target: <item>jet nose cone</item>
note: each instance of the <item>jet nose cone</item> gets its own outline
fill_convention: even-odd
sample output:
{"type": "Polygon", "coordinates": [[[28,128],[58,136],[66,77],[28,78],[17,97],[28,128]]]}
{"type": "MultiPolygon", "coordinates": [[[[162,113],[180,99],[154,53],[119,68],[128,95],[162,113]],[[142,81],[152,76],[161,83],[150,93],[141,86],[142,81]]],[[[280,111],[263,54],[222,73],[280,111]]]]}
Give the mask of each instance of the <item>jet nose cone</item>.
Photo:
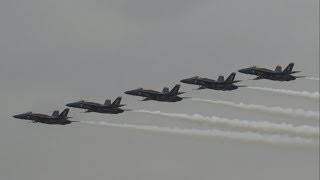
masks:
{"type": "Polygon", "coordinates": [[[192,82],[192,79],[187,78],[189,79],[184,79],[180,81],[180,82],[184,83],[189,84],[192,82]]]}
{"type": "Polygon", "coordinates": [[[21,119],[22,117],[22,115],[20,114],[18,115],[14,115],[13,117],[17,119],[21,119]]]}
{"type": "Polygon", "coordinates": [[[240,69],[239,71],[238,69],[238,72],[243,73],[246,71],[244,69],[240,69]]]}
{"type": "Polygon", "coordinates": [[[76,107],[76,103],[69,103],[65,105],[68,107],[76,107]]]}
{"type": "Polygon", "coordinates": [[[187,81],[187,79],[184,79],[179,82],[186,83],[187,81]]]}
{"type": "Polygon", "coordinates": [[[248,74],[249,69],[247,68],[242,69],[238,70],[238,72],[246,74],[247,72],[248,74]]]}
{"type": "Polygon", "coordinates": [[[134,95],[134,91],[132,90],[128,90],[130,91],[126,91],[125,94],[132,95],[134,95]]]}

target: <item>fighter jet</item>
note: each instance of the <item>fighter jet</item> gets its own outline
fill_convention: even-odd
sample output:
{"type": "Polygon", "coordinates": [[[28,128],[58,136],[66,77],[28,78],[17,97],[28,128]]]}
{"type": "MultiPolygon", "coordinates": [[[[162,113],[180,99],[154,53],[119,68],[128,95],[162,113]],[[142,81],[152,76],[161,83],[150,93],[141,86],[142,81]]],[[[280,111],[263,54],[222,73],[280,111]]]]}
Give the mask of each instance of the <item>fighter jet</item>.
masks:
{"type": "Polygon", "coordinates": [[[296,79],[297,78],[301,78],[305,76],[293,76],[292,74],[298,73],[302,71],[292,71],[294,66],[294,63],[290,63],[282,72],[282,66],[276,66],[275,70],[274,71],[269,69],[263,68],[259,68],[255,66],[247,68],[241,69],[238,71],[245,74],[254,75],[259,76],[252,80],[254,80],[267,79],[275,81],[291,81],[296,79]]]}
{"type": "Polygon", "coordinates": [[[165,102],[177,102],[187,97],[178,97],[185,92],[179,92],[180,85],[178,84],[170,91],[169,92],[169,88],[165,87],[162,92],[140,88],[128,91],[125,92],[125,94],[144,97],[145,98],[141,101],[147,101],[151,100],[165,102]]]}
{"type": "Polygon", "coordinates": [[[77,121],[73,121],[67,120],[71,117],[67,117],[67,116],[69,112],[69,108],[67,108],[60,114],[59,115],[59,111],[54,111],[52,115],[51,116],[49,115],[35,113],[29,112],[21,114],[15,115],[12,117],[19,119],[30,120],[35,123],[39,123],[52,124],[64,125],[69,124],[77,121]]]}
{"type": "Polygon", "coordinates": [[[116,99],[113,103],[108,99],[106,99],[104,104],[99,104],[99,103],[83,101],[83,100],[76,102],[67,104],[66,106],[76,108],[85,109],[86,111],[84,112],[88,113],[93,112],[107,114],[117,114],[122,113],[125,111],[119,107],[126,106],[122,104],[121,103],[122,97],[118,96],[116,99]]]}
{"type": "Polygon", "coordinates": [[[220,90],[225,91],[229,91],[234,90],[239,88],[237,87],[245,87],[243,86],[238,86],[233,84],[235,83],[242,82],[240,81],[236,81],[234,80],[236,75],[236,73],[232,73],[226,80],[224,80],[224,76],[220,76],[219,75],[218,80],[213,80],[211,79],[198,77],[198,76],[181,80],[180,82],[188,84],[197,85],[199,85],[199,88],[195,90],[207,89],[220,90]]]}

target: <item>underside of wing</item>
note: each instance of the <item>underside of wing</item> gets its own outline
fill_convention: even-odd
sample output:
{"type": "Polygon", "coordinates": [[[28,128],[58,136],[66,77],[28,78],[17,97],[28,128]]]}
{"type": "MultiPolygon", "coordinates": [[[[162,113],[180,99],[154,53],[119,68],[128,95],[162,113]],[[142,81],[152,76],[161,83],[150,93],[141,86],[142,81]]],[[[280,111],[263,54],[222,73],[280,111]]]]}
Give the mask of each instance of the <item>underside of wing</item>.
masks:
{"type": "Polygon", "coordinates": [[[145,98],[140,101],[148,101],[153,100],[149,98],[145,98]]]}
{"type": "Polygon", "coordinates": [[[259,76],[253,79],[250,80],[257,80],[266,79],[260,76],[259,76]]]}
{"type": "Polygon", "coordinates": [[[194,90],[202,90],[207,88],[205,86],[201,86],[198,88],[194,90]]]}

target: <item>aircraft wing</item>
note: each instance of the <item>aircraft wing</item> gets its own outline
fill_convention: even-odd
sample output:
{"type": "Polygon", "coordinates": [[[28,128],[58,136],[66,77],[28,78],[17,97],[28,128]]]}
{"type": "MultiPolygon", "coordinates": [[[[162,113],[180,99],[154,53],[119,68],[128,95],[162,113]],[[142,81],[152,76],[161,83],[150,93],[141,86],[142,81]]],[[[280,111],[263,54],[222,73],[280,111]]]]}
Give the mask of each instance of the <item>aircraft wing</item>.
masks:
{"type": "Polygon", "coordinates": [[[294,71],[290,72],[290,74],[293,74],[301,72],[302,71],[294,71]]]}
{"type": "Polygon", "coordinates": [[[243,81],[240,80],[236,80],[238,81],[232,81],[232,83],[238,83],[243,81]]]}

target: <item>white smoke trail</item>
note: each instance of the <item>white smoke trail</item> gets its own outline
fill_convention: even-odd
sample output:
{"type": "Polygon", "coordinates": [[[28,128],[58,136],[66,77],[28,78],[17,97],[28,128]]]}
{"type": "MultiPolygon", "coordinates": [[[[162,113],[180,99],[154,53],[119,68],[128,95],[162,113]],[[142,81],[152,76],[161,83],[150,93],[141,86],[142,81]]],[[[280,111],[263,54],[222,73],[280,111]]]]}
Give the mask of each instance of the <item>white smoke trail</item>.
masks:
{"type": "Polygon", "coordinates": [[[216,130],[210,130],[188,129],[174,128],[154,126],[144,125],[122,124],[118,124],[103,122],[85,121],[81,121],[84,123],[100,125],[105,125],[110,127],[123,128],[149,132],[156,133],[175,134],[189,136],[193,137],[194,136],[214,137],[216,138],[234,140],[246,142],[260,143],[264,144],[275,145],[296,145],[306,147],[318,147],[320,143],[316,140],[297,137],[293,137],[274,135],[264,135],[256,133],[248,132],[236,132],[216,130]]]}
{"type": "Polygon", "coordinates": [[[306,79],[310,80],[314,80],[319,81],[319,78],[311,77],[306,77],[306,79]]]}
{"type": "Polygon", "coordinates": [[[319,100],[319,92],[313,92],[303,91],[297,91],[281,89],[266,88],[262,87],[246,87],[246,88],[258,90],[270,92],[282,94],[291,96],[307,98],[314,100],[320,101],[319,100]]]}
{"type": "Polygon", "coordinates": [[[319,112],[309,111],[311,110],[295,109],[288,108],[274,107],[269,107],[261,105],[249,104],[240,103],[238,104],[233,102],[223,101],[217,101],[202,99],[192,98],[192,100],[196,101],[205,102],[209,103],[223,105],[238,108],[240,109],[251,110],[273,114],[276,114],[288,117],[304,118],[302,119],[308,118],[316,120],[319,120],[319,112]]]}
{"type": "Polygon", "coordinates": [[[138,110],[134,110],[134,112],[149,114],[178,119],[194,121],[195,122],[204,122],[219,125],[227,126],[233,128],[240,128],[252,131],[257,131],[267,133],[282,133],[291,134],[299,136],[311,136],[315,138],[319,138],[319,129],[315,127],[303,125],[304,126],[294,126],[291,124],[284,124],[286,123],[279,124],[275,123],[267,122],[266,121],[262,122],[243,120],[234,119],[230,120],[231,119],[222,118],[214,116],[210,117],[204,116],[197,114],[192,115],[184,114],[172,113],[168,113],[157,111],[138,110]]]}

